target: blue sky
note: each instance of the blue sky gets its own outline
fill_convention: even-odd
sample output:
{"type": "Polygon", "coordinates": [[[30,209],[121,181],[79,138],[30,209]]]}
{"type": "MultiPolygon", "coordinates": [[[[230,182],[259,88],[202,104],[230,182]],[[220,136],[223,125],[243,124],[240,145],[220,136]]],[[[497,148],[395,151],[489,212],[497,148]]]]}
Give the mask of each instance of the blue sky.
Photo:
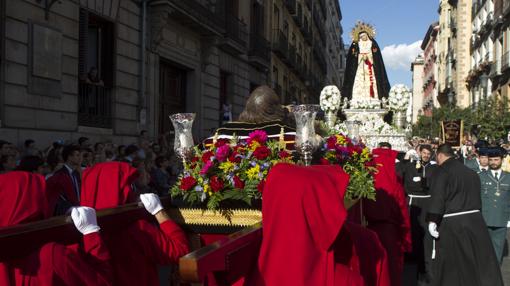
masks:
{"type": "Polygon", "coordinates": [[[343,18],[341,22],[344,30],[343,39],[346,44],[351,44],[350,32],[357,20],[361,20],[369,23],[375,26],[376,30],[376,39],[383,52],[383,57],[386,67],[389,80],[392,86],[399,83],[405,84],[411,88],[412,76],[410,69],[410,63],[421,50],[420,45],[430,24],[438,20],[439,16],[437,12],[439,5],[439,0],[339,0],[343,18]]]}

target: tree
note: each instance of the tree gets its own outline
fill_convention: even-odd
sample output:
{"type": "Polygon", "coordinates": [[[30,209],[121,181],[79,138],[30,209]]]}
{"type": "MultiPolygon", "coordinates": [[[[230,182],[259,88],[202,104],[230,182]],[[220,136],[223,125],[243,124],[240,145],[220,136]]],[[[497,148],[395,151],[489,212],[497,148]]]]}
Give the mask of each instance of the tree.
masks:
{"type": "Polygon", "coordinates": [[[448,120],[455,120],[462,119],[464,123],[464,131],[470,132],[475,129],[477,134],[472,134],[479,138],[491,140],[496,140],[501,138],[505,138],[510,128],[510,104],[508,98],[504,97],[491,96],[487,99],[483,99],[478,102],[476,106],[462,109],[458,107],[451,107],[447,106],[433,109],[432,113],[432,117],[420,116],[417,122],[413,127],[413,135],[424,138],[429,137],[434,137],[440,135],[441,121],[448,120]]]}

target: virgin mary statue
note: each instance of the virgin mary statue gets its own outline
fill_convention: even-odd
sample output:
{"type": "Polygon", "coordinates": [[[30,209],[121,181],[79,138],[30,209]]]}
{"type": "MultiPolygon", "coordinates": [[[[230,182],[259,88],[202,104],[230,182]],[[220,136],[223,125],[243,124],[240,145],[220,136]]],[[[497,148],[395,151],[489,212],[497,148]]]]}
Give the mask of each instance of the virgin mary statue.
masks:
{"type": "Polygon", "coordinates": [[[389,93],[390,87],[380,49],[375,39],[375,30],[371,25],[358,21],[351,32],[352,42],[347,55],[346,64],[346,70],[344,76],[342,91],[342,95],[350,100],[378,99],[387,98],[389,93]]]}

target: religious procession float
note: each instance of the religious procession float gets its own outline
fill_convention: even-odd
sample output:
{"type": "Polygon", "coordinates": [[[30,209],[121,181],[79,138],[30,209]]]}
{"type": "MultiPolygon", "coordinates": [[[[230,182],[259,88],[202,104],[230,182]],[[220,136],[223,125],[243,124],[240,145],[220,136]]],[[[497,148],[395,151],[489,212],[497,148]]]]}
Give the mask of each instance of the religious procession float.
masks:
{"type": "Polygon", "coordinates": [[[406,120],[405,113],[408,107],[411,93],[404,84],[398,84],[390,88],[380,50],[374,38],[375,30],[368,24],[358,22],[351,34],[353,41],[349,51],[344,84],[341,92],[335,85],[325,86],[321,92],[319,105],[296,105],[289,108],[295,119],[296,128],[294,150],[287,150],[283,130],[277,140],[268,140],[268,134],[263,130],[257,130],[249,134],[248,138],[241,140],[235,136],[230,139],[218,139],[217,133],[213,138],[213,143],[208,147],[193,144],[192,127],[194,114],[188,113],[170,115],[175,131],[174,149],[183,162],[183,170],[176,184],[169,191],[174,200],[182,202],[181,213],[186,225],[199,225],[202,230],[215,233],[233,232],[261,221],[261,201],[265,180],[271,168],[278,163],[287,163],[308,165],[315,164],[338,164],[351,176],[345,199],[347,206],[351,206],[361,199],[375,199],[375,189],[373,185],[373,174],[375,170],[372,160],[371,150],[381,142],[389,142],[394,150],[407,151],[406,141],[406,120]],[[388,115],[392,115],[392,125],[387,122],[388,115]],[[318,112],[322,115],[320,120],[316,119],[318,112]],[[337,120],[341,114],[346,120],[337,120]]]}

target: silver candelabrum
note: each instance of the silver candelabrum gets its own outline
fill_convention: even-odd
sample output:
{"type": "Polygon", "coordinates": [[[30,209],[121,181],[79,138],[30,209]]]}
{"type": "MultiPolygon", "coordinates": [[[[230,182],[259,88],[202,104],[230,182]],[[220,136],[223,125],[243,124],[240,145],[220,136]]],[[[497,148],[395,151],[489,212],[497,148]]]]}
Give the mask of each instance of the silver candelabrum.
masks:
{"type": "Polygon", "coordinates": [[[296,123],[296,137],[295,141],[296,149],[300,155],[303,163],[307,166],[311,165],[312,157],[313,153],[317,147],[318,143],[316,138],[314,124],[316,115],[319,109],[319,105],[298,105],[292,107],[292,114],[293,112],[295,117],[296,123]]]}
{"type": "Polygon", "coordinates": [[[185,166],[186,161],[190,160],[193,154],[194,140],[193,142],[192,128],[193,122],[195,118],[195,113],[179,113],[168,116],[170,119],[174,127],[175,134],[174,141],[174,150],[177,156],[182,160],[185,166]]]}

